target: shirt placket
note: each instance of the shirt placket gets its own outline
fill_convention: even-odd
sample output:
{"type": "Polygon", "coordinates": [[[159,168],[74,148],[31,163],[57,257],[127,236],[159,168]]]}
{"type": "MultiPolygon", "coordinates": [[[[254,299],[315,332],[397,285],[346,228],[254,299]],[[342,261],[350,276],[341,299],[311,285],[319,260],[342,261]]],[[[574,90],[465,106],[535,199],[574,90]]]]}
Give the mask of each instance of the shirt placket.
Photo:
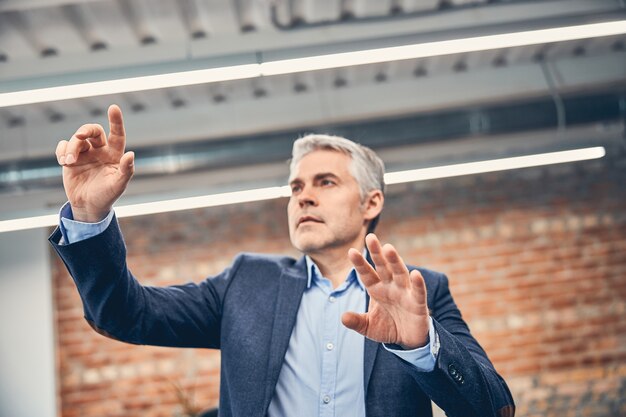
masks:
{"type": "Polygon", "coordinates": [[[322,368],[320,394],[320,417],[335,417],[335,396],[337,377],[337,354],[336,343],[338,339],[338,324],[340,320],[339,313],[339,304],[337,300],[337,293],[331,292],[327,297],[324,310],[324,316],[322,358],[322,368]]]}

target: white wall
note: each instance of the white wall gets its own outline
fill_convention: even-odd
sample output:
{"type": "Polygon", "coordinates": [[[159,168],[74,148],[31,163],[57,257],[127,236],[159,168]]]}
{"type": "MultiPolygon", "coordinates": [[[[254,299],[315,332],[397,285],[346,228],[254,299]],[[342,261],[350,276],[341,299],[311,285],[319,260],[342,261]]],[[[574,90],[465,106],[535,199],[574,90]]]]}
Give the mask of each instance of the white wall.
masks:
{"type": "Polygon", "coordinates": [[[50,264],[46,229],[36,229],[27,231],[0,233],[0,416],[23,417],[52,417],[57,415],[55,388],[55,367],[53,317],[50,264]]]}

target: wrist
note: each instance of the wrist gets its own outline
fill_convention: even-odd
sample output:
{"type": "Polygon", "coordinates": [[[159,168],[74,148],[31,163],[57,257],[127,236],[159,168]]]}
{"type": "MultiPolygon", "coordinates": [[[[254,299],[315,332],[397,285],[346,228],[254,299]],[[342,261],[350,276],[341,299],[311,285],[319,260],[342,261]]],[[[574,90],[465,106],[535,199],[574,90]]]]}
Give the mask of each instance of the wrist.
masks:
{"type": "Polygon", "coordinates": [[[430,337],[427,333],[425,340],[422,342],[409,345],[402,344],[398,344],[399,347],[403,350],[413,350],[417,349],[422,348],[428,345],[430,341],[430,337]]]}
{"type": "Polygon", "coordinates": [[[430,318],[427,318],[426,321],[425,326],[423,326],[417,334],[413,335],[415,337],[407,337],[406,340],[397,342],[397,344],[401,349],[406,350],[412,350],[422,348],[430,344],[430,326],[431,328],[430,318]]]}
{"type": "Polygon", "coordinates": [[[75,207],[71,204],[71,208],[73,220],[86,223],[97,223],[101,221],[106,218],[111,209],[105,210],[91,210],[80,207],[75,207]]]}

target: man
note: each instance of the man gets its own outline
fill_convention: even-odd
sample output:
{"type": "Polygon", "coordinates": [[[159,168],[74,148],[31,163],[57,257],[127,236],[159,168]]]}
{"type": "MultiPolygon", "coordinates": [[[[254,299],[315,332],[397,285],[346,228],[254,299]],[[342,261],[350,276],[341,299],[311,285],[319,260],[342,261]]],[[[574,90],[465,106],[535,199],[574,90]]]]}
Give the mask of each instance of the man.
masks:
{"type": "Polygon", "coordinates": [[[124,190],[133,173],[134,153],[124,153],[126,141],[120,108],[109,107],[110,135],[99,125],[83,125],[69,141],[60,141],[55,154],[63,168],[64,186],[70,203],[61,209],[61,225],[49,238],[73,276],[83,301],[86,320],[100,333],[126,342],[167,346],[219,348],[222,355],[220,410],[221,416],[370,416],[431,416],[431,398],[450,416],[514,416],[514,406],[508,388],[466,326],[448,290],[446,276],[435,272],[406,266],[392,245],[381,245],[375,235],[366,233],[374,228],[384,204],[383,163],[371,150],[340,137],[313,135],[295,141],[289,181],[292,191],[287,210],[291,243],[306,256],[297,261],[290,258],[248,254],[239,255],[227,270],[200,283],[161,288],[143,287],[134,279],[126,264],[124,243],[111,207],[124,190]]]}

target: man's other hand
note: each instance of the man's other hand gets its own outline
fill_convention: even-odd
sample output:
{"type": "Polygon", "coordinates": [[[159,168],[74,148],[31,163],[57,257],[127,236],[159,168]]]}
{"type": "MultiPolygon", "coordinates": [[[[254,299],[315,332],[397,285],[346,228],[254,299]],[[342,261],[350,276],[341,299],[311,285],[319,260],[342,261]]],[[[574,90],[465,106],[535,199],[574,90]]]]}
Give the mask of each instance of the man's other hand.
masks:
{"type": "Polygon", "coordinates": [[[108,110],[108,115],[110,130],[108,138],[102,126],[98,124],[86,124],[80,127],[69,140],[63,140],[58,143],[55,153],[59,164],[63,166],[63,182],[66,194],[71,205],[73,214],[75,220],[86,222],[97,222],[103,219],[110,211],[115,201],[121,196],[134,172],[134,152],[125,152],[126,139],[121,109],[116,105],[111,105],[108,110]]]}
{"type": "Polygon", "coordinates": [[[370,296],[369,308],[367,313],[360,314],[352,312],[346,312],[342,317],[343,324],[368,338],[381,343],[397,344],[408,350],[425,346],[429,341],[429,313],[427,305],[426,289],[424,281],[419,271],[414,270],[409,272],[403,261],[393,246],[389,244],[382,246],[375,234],[368,234],[366,238],[366,244],[375,267],[371,266],[359,251],[351,248],[348,255],[370,296]]]}

